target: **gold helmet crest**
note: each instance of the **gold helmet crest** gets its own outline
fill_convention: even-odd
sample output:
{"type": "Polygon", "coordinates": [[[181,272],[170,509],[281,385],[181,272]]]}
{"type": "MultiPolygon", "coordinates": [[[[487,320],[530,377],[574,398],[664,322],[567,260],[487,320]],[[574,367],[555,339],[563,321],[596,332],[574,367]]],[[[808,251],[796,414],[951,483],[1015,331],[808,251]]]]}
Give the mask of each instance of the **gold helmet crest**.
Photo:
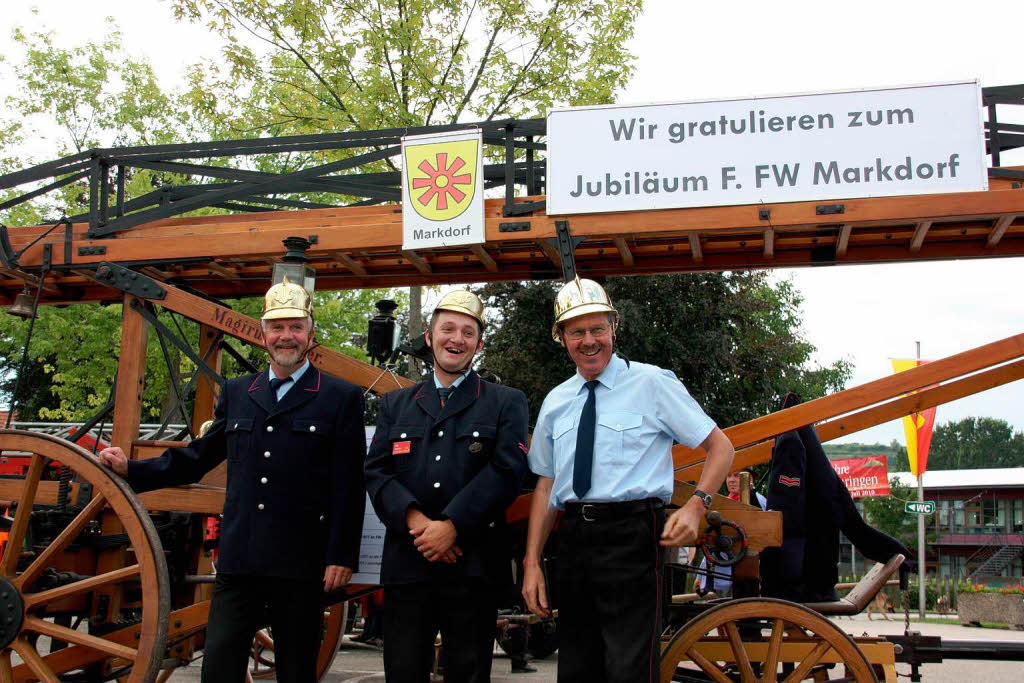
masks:
{"type": "Polygon", "coordinates": [[[603,312],[611,314],[613,327],[617,327],[619,320],[618,314],[604,288],[593,280],[577,278],[563,285],[556,296],[554,308],[555,316],[555,322],[552,329],[552,336],[556,342],[561,342],[560,325],[571,319],[593,313],[603,312]]]}
{"type": "Polygon", "coordinates": [[[266,291],[262,320],[308,317],[312,316],[311,298],[306,289],[300,285],[293,283],[286,276],[283,281],[271,287],[266,291]]]}

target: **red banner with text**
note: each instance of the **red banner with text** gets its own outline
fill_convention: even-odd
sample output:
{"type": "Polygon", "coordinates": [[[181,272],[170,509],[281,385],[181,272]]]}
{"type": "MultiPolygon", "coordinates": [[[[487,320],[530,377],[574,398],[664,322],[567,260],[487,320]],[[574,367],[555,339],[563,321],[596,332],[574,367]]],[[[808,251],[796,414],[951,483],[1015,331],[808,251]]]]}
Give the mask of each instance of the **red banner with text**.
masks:
{"type": "Polygon", "coordinates": [[[885,455],[876,455],[866,457],[832,460],[831,465],[850,492],[854,499],[864,497],[889,495],[890,491],[887,463],[885,455]]]}

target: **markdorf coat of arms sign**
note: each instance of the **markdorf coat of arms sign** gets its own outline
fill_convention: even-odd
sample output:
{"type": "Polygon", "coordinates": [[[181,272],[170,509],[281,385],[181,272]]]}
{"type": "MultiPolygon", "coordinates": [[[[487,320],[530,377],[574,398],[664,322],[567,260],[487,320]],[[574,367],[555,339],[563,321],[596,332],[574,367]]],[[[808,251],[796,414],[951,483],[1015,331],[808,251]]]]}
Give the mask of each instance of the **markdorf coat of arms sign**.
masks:
{"type": "Polygon", "coordinates": [[[474,131],[418,136],[406,136],[402,140],[403,181],[403,249],[413,249],[485,242],[482,165],[482,132],[478,129],[474,131]]]}

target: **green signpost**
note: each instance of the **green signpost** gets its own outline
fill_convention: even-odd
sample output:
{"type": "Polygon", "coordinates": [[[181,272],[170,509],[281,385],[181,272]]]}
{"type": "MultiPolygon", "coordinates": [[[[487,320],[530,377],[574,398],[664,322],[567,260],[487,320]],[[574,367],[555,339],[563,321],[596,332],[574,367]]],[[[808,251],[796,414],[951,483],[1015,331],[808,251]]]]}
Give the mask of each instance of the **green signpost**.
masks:
{"type": "Polygon", "coordinates": [[[933,514],[935,510],[935,501],[907,501],[905,504],[905,512],[911,514],[926,515],[933,514]]]}

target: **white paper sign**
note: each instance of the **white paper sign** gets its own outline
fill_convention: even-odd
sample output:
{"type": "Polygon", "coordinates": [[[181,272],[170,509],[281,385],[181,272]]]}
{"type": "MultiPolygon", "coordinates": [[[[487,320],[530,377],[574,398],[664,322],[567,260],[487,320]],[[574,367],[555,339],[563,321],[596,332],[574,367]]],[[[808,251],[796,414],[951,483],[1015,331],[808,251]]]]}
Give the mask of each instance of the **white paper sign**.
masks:
{"type": "Polygon", "coordinates": [[[988,189],[980,89],[974,81],[951,84],[752,99],[635,106],[614,106],[552,110],[548,118],[548,214],[588,213],[974,191],[988,189]]]}
{"type": "Polygon", "coordinates": [[[403,189],[403,249],[417,249],[485,242],[482,140],[482,131],[478,129],[473,131],[402,137],[403,189]]]}
{"type": "MultiPolygon", "coordinates": [[[[360,571],[353,574],[350,583],[375,585],[380,584],[380,575],[385,533],[386,529],[375,513],[369,495],[367,495],[365,504],[359,563],[360,571]]],[[[376,428],[366,425],[365,429],[366,444],[368,449],[376,428]]]]}

